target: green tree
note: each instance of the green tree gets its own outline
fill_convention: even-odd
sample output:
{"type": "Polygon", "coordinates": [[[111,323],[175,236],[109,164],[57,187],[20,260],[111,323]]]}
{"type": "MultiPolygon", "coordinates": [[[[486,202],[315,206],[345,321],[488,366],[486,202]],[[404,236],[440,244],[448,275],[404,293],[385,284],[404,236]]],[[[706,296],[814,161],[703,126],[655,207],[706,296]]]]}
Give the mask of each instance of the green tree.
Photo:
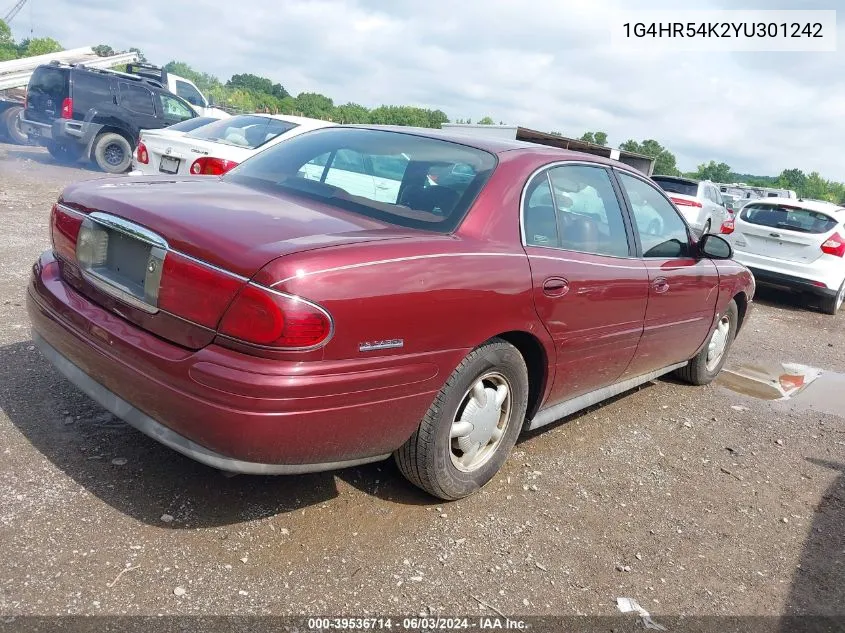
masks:
{"type": "Polygon", "coordinates": [[[302,114],[307,117],[322,119],[331,119],[334,115],[334,105],[332,99],[318,93],[303,93],[296,96],[297,107],[302,114]]]}
{"type": "Polygon", "coordinates": [[[495,121],[489,116],[485,116],[477,122],[477,124],[482,125],[495,125],[495,121]]]}
{"type": "Polygon", "coordinates": [[[699,165],[693,175],[694,178],[702,180],[710,180],[716,182],[729,182],[731,178],[731,170],[730,166],[723,162],[717,163],[713,159],[706,164],[703,163],[699,165]]]}
{"type": "Polygon", "coordinates": [[[594,134],[595,143],[602,146],[607,146],[607,141],[608,135],[604,132],[599,131],[594,134]]]}
{"type": "Polygon", "coordinates": [[[679,175],[680,173],[676,165],[676,156],[654,139],[647,139],[640,143],[634,140],[628,140],[620,145],[620,149],[626,151],[640,154],[651,157],[655,159],[655,164],[653,173],[656,175],[679,175]]]}
{"type": "Polygon", "coordinates": [[[370,119],[370,111],[365,107],[361,105],[353,103],[347,103],[336,108],[335,113],[336,121],[343,124],[368,123],[370,119]]]}
{"type": "Polygon", "coordinates": [[[9,26],[2,20],[0,20],[0,61],[5,61],[17,58],[18,54],[17,48],[9,26]]]}
{"type": "Polygon", "coordinates": [[[254,93],[261,93],[273,96],[278,99],[282,99],[290,95],[280,83],[273,83],[270,79],[247,73],[243,74],[235,74],[226,82],[226,86],[230,88],[239,89],[254,93]]]}
{"type": "Polygon", "coordinates": [[[102,44],[97,46],[92,47],[92,50],[100,57],[104,57],[113,56],[114,52],[113,48],[108,45],[102,44]]]}
{"type": "Polygon", "coordinates": [[[449,123],[449,118],[442,110],[437,109],[435,110],[427,110],[428,122],[428,127],[439,129],[445,123],[449,123]]]}
{"type": "Polygon", "coordinates": [[[146,63],[148,60],[140,49],[136,47],[131,47],[130,49],[129,47],[129,52],[133,52],[138,54],[139,59],[138,61],[142,63],[146,63]]]}
{"type": "Polygon", "coordinates": [[[28,57],[58,52],[64,50],[60,43],[51,38],[35,38],[31,39],[26,39],[20,42],[18,49],[20,57],[28,57]]]}
{"type": "Polygon", "coordinates": [[[594,136],[592,132],[586,132],[581,136],[580,140],[585,142],[594,144],[595,140],[594,136]]]}
{"type": "Polygon", "coordinates": [[[222,85],[218,78],[209,74],[196,71],[187,64],[183,62],[171,61],[164,66],[164,70],[168,72],[188,79],[194,83],[203,93],[208,94],[212,92],[212,89],[222,85]]]}
{"type": "Polygon", "coordinates": [[[832,191],[831,183],[821,177],[819,173],[814,171],[807,176],[803,189],[799,195],[803,197],[820,200],[826,200],[832,191]]]}
{"type": "Polygon", "coordinates": [[[789,169],[783,170],[777,179],[777,186],[786,189],[792,189],[801,196],[807,181],[807,177],[802,170],[793,168],[794,169],[789,169]]]}

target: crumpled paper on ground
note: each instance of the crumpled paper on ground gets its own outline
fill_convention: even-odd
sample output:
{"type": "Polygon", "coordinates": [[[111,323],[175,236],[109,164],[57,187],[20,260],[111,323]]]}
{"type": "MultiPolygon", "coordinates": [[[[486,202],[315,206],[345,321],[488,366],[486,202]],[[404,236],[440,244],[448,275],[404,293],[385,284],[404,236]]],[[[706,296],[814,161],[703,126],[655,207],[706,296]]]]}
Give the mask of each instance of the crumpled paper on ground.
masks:
{"type": "Polygon", "coordinates": [[[660,631],[666,631],[666,627],[654,622],[651,618],[650,614],[635,600],[631,598],[621,597],[617,597],[616,601],[618,609],[623,613],[635,612],[640,618],[645,628],[660,631]]]}

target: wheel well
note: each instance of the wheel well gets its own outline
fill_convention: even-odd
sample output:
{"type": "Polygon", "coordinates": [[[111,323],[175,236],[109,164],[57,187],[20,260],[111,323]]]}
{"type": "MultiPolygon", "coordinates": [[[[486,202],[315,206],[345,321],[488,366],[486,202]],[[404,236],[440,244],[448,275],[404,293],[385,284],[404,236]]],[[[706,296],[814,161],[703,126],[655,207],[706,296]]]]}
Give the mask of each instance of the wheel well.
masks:
{"type": "Polygon", "coordinates": [[[741,292],[736,295],[733,298],[737,306],[738,312],[738,317],[737,332],[739,332],[743,325],[744,319],[747,311],[747,307],[748,303],[746,295],[741,292]]]}
{"type": "Polygon", "coordinates": [[[548,363],[545,351],[540,341],[532,334],[522,331],[511,331],[500,334],[496,337],[504,340],[516,347],[523,357],[527,366],[529,383],[528,402],[526,413],[526,420],[531,420],[539,408],[546,385],[548,363]]]}

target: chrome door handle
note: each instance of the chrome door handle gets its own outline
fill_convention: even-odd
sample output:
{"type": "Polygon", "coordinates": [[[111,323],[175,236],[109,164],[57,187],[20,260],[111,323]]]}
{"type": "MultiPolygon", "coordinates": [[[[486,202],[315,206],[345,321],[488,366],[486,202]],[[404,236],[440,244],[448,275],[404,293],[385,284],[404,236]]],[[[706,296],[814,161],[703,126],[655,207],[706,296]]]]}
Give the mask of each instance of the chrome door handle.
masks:
{"type": "Polygon", "coordinates": [[[551,277],[543,281],[543,292],[546,296],[553,297],[560,297],[566,295],[569,291],[569,283],[566,279],[558,277],[551,277]]]}
{"type": "Polygon", "coordinates": [[[656,294],[663,294],[669,290],[670,286],[666,278],[661,277],[655,279],[652,283],[652,287],[656,294]]]}

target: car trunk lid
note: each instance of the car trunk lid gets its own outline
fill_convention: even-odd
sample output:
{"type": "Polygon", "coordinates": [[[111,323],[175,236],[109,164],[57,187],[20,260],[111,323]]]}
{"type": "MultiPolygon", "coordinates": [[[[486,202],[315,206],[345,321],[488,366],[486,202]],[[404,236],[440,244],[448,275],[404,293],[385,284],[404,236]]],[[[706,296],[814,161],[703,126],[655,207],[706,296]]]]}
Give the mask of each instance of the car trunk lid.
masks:
{"type": "Polygon", "coordinates": [[[301,198],[273,196],[215,178],[192,176],[181,180],[161,177],[106,179],[68,186],[54,213],[52,225],[54,249],[67,263],[62,270],[66,280],[97,303],[111,308],[119,301],[117,313],[137,325],[185,347],[198,348],[210,342],[230,300],[265,265],[280,256],[320,248],[387,239],[400,239],[419,234],[414,230],[401,228],[301,198]],[[66,225],[74,225],[78,233],[75,243],[64,239],[66,225]],[[195,296],[196,309],[184,301],[185,296],[195,296]],[[177,302],[181,309],[169,309],[168,302],[177,302]]]}

